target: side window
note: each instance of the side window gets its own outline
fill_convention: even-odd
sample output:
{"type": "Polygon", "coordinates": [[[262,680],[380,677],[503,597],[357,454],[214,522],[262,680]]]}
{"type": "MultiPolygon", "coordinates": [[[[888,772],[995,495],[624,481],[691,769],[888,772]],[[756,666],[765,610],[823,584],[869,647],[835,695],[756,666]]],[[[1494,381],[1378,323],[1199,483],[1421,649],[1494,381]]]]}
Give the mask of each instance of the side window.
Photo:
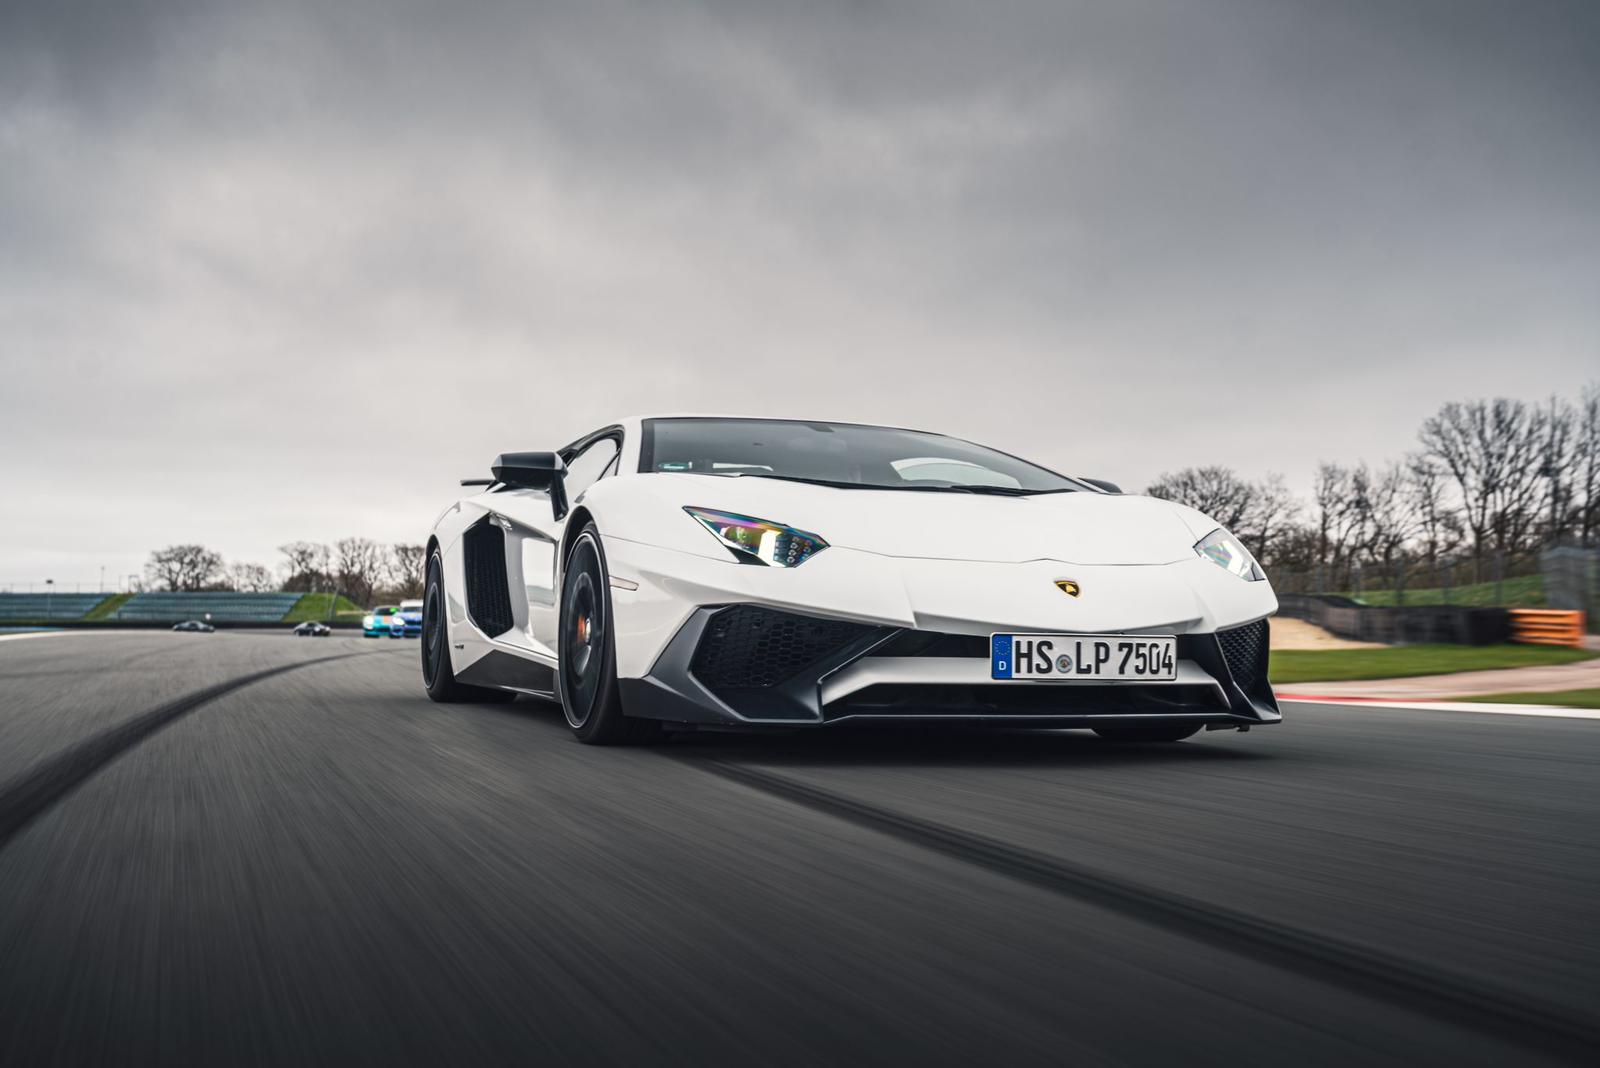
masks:
{"type": "Polygon", "coordinates": [[[621,444],[614,438],[605,438],[595,442],[570,461],[565,481],[566,494],[569,501],[575,501],[578,496],[607,473],[617,458],[621,444]]]}

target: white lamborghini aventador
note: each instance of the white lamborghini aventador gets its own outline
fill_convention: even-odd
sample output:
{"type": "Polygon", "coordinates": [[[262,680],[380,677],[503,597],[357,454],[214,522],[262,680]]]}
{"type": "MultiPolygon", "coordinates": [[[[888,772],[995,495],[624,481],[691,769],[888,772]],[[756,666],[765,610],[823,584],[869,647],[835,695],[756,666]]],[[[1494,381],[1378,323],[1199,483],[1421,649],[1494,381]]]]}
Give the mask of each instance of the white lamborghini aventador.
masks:
{"type": "Polygon", "coordinates": [[[520,693],[559,700],[574,734],[586,743],[641,741],[674,729],[814,726],[853,721],[951,721],[1089,728],[1117,740],[1175,741],[1203,729],[1243,729],[1281,719],[1267,677],[1268,623],[1277,601],[1259,566],[1236,537],[1196,510],[1055,472],[987,447],[933,433],[867,425],[743,418],[659,417],[622,420],[554,452],[509,453],[440,517],[428,542],[422,654],[425,688],[434,700],[508,700],[520,693]]]}

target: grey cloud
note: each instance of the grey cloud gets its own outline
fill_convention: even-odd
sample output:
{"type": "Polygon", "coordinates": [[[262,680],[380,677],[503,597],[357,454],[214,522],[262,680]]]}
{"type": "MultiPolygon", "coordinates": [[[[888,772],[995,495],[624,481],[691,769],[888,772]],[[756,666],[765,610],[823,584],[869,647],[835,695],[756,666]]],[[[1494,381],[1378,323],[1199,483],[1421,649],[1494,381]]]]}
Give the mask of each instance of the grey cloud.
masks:
{"type": "Polygon", "coordinates": [[[1317,458],[1395,454],[1437,402],[1462,395],[1570,391],[1594,371],[1600,326],[1593,281],[1600,276],[1600,9],[1589,3],[947,3],[24,4],[0,9],[0,473],[9,490],[0,541],[18,578],[113,557],[136,564],[150,545],[205,536],[231,557],[266,559],[289,537],[416,537],[451,484],[502,448],[553,444],[622,409],[686,408],[831,414],[943,427],[1081,470],[1141,483],[1163,468],[1206,459],[1306,482],[1317,458]],[[98,506],[67,495],[63,473],[92,465],[107,474],[96,490],[122,520],[95,534],[98,506]],[[404,442],[396,462],[374,463],[368,441],[387,432],[404,442]]]}

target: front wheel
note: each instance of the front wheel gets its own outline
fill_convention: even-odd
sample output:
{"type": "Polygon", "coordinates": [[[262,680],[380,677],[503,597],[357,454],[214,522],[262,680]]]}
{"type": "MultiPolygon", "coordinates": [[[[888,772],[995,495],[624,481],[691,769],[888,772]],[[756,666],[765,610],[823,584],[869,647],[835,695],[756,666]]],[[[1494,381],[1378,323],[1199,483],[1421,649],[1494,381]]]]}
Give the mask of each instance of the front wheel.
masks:
{"type": "Polygon", "coordinates": [[[627,716],[623,713],[615,665],[615,641],[605,560],[596,527],[591,522],[580,534],[568,559],[563,580],[560,613],[558,688],[565,719],[579,741],[589,744],[638,744],[660,739],[663,733],[660,722],[627,716]]]}
{"type": "Polygon", "coordinates": [[[1187,738],[1201,730],[1200,726],[1178,726],[1172,727],[1094,728],[1095,733],[1106,740],[1117,742],[1161,743],[1177,742],[1187,738]]]}
{"type": "Polygon", "coordinates": [[[429,698],[440,703],[475,702],[502,703],[514,700],[516,693],[462,684],[455,679],[450,653],[445,614],[446,606],[441,553],[436,549],[430,557],[426,573],[421,648],[423,679],[429,698]]]}

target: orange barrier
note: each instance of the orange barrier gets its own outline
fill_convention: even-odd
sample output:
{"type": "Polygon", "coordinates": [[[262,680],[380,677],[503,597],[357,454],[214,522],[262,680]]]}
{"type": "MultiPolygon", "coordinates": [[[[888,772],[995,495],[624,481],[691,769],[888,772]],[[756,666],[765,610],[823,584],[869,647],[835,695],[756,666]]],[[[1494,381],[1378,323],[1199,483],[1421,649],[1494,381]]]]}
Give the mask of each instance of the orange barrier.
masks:
{"type": "Polygon", "coordinates": [[[1581,647],[1585,626],[1585,616],[1582,611],[1513,609],[1509,611],[1511,619],[1511,641],[1519,643],[1581,647]]]}

